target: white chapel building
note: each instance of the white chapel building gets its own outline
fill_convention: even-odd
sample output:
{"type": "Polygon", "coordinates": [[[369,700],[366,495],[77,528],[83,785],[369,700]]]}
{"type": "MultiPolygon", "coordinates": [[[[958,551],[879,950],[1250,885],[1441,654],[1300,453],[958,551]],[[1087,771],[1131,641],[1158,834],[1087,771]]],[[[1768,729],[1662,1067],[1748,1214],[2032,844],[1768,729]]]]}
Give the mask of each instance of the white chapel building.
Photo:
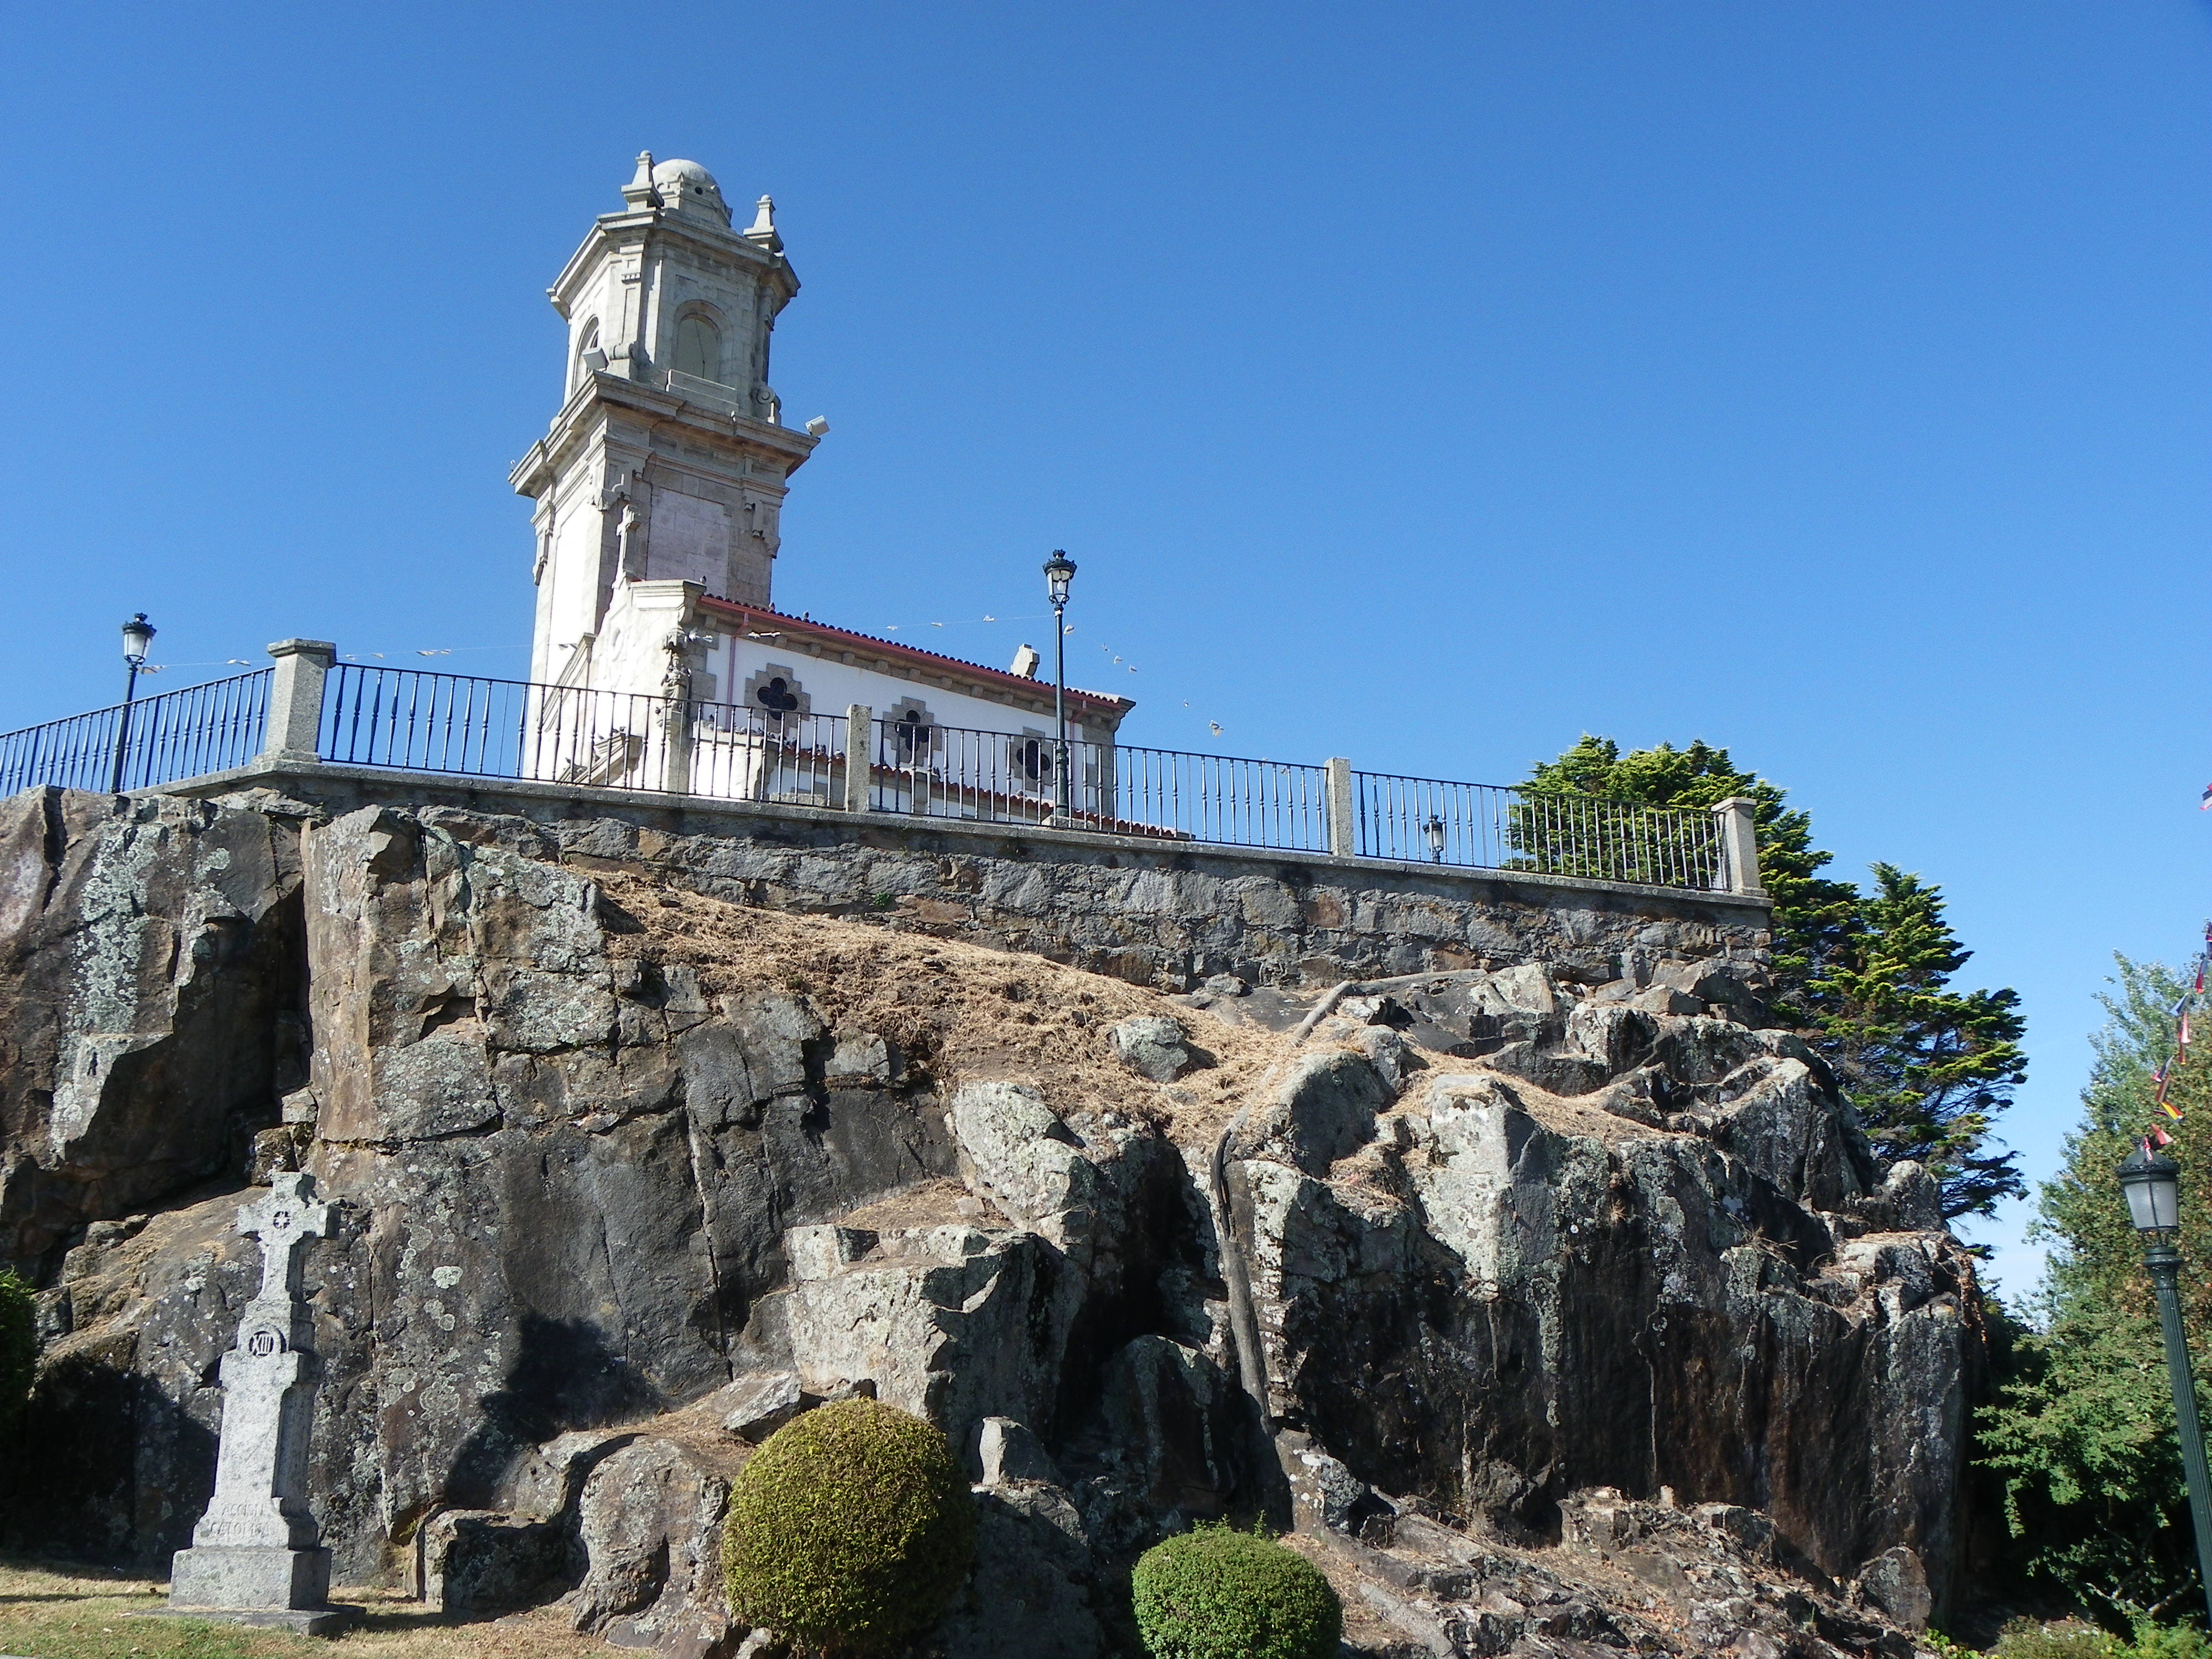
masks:
{"type": "MultiPolygon", "coordinates": [[[[1016,672],[980,665],[778,611],[771,596],[781,512],[790,483],[827,428],[787,428],[769,375],[774,319],[799,289],[764,196],[749,228],[738,230],[713,175],[691,161],[654,161],[646,154],[623,192],[624,209],[599,216],[548,294],[568,327],[562,404],[548,432],[514,467],[509,481],[535,504],[537,602],[530,681],[558,690],[535,692],[526,769],[544,777],[749,798],[805,799],[863,786],[879,809],[1033,821],[1052,816],[1054,793],[1053,686],[1035,678],[1038,653],[1024,647],[1016,672]],[[846,782],[847,714],[857,705],[870,719],[857,744],[871,770],[846,782]]],[[[1113,744],[1130,700],[1069,689],[1070,802],[1077,821],[1114,818],[1113,744]]]]}

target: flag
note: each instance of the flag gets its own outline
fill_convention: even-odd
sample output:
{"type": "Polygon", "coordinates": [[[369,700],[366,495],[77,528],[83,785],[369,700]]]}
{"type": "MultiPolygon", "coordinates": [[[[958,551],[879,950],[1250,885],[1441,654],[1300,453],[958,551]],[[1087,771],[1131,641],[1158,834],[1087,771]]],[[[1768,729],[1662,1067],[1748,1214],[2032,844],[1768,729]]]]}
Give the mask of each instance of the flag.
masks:
{"type": "Polygon", "coordinates": [[[2169,1103],[2160,1101],[2160,1109],[2170,1119],[2176,1121],[2182,1121],[2185,1115],[2183,1110],[2169,1103]]]}
{"type": "Polygon", "coordinates": [[[2200,800],[2200,811],[2212,807],[2212,784],[2208,784],[2200,800]]]}
{"type": "Polygon", "coordinates": [[[2205,969],[2205,958],[2200,955],[2197,967],[2193,988],[2194,993],[2201,995],[2204,992],[2205,969]]]}
{"type": "Polygon", "coordinates": [[[2169,1068],[2162,1066],[2154,1074],[2154,1080],[2156,1084],[2155,1102],[2161,1107],[2165,1106],[2169,1080],[2169,1068]]]}
{"type": "Polygon", "coordinates": [[[2154,1125],[2152,1129],[2151,1137],[2157,1146],[2162,1147],[2172,1143],[2172,1137],[2160,1127],[2154,1125]]]}
{"type": "Polygon", "coordinates": [[[2185,1052],[2191,1040],[2190,1022],[2188,1013],[2185,1012],[2180,1015],[2178,1036],[2179,1048],[2185,1052]]]}

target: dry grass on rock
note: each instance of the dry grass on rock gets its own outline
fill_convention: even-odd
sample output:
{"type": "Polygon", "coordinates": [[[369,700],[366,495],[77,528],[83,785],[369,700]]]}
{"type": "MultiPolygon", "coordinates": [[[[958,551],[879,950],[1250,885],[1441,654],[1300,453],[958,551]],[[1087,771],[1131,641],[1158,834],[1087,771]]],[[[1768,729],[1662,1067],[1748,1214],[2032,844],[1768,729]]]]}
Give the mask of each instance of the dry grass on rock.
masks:
{"type": "Polygon", "coordinates": [[[638,931],[612,934],[610,946],[618,957],[694,969],[710,997],[783,989],[805,994],[836,1030],[878,1033],[949,1087],[971,1079],[1001,1078],[1034,1083],[1060,1113],[1111,1109],[1159,1125],[1181,1142],[1203,1139],[1223,1126],[1269,1069],[1289,1052],[1287,1039],[1252,1025],[1231,1025],[1139,987],[1024,954],[891,931],[860,922],[748,908],[624,872],[602,878],[605,897],[635,922],[638,931]],[[1137,1015],[1168,1015],[1214,1060],[1169,1090],[1132,1073],[1114,1056],[1106,1033],[1114,1024],[1137,1015]]]}

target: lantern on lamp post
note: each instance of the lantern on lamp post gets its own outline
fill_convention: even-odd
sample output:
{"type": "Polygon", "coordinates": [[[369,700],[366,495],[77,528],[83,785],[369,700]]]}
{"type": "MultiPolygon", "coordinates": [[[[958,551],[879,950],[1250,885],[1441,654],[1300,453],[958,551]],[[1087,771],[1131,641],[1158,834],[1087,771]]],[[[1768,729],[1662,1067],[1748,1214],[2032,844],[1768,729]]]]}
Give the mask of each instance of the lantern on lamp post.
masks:
{"type": "Polygon", "coordinates": [[[2179,1169],[2172,1160],[2153,1154],[2146,1143],[2121,1163],[2117,1172],[2134,1228],[2146,1241],[2145,1266],[2153,1280],[2159,1305],[2170,1383],[2197,1544],[2201,1582],[2212,1613],[2212,1483],[2208,1483],[2205,1449],[2180,1310],[2178,1280],[2181,1258],[2172,1242],[2179,1225],[2179,1169]]]}
{"type": "Polygon", "coordinates": [[[1054,771],[1056,819],[1065,820],[1069,811],[1068,757],[1065,702],[1064,614],[1076,565],[1062,550],[1055,550],[1042,568],[1048,578],[1048,593],[1055,620],[1055,690],[1054,705],[1056,732],[1054,771]]]}
{"type": "Polygon", "coordinates": [[[127,667],[126,695],[119,713],[111,778],[111,793],[122,793],[125,770],[131,713],[137,678],[145,663],[156,629],[149,623],[145,613],[140,611],[122,625],[123,651],[127,667]]]}

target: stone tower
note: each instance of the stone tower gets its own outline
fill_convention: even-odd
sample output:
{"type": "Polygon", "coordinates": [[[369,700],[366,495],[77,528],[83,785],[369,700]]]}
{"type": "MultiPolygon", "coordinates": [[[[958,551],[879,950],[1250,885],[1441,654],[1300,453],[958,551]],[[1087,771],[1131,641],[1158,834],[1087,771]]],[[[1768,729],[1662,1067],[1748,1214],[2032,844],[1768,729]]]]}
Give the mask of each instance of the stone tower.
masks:
{"type": "Polygon", "coordinates": [[[568,327],[562,406],[550,429],[509,475],[516,492],[535,500],[537,604],[531,678],[537,682],[588,683],[592,651],[617,581],[688,580],[717,598],[767,606],[787,478],[811,453],[816,437],[785,428],[768,374],[773,321],[799,289],[764,196],[750,228],[737,231],[714,178],[691,161],[653,161],[647,153],[623,191],[624,210],[599,216],[548,295],[568,327]]]}

